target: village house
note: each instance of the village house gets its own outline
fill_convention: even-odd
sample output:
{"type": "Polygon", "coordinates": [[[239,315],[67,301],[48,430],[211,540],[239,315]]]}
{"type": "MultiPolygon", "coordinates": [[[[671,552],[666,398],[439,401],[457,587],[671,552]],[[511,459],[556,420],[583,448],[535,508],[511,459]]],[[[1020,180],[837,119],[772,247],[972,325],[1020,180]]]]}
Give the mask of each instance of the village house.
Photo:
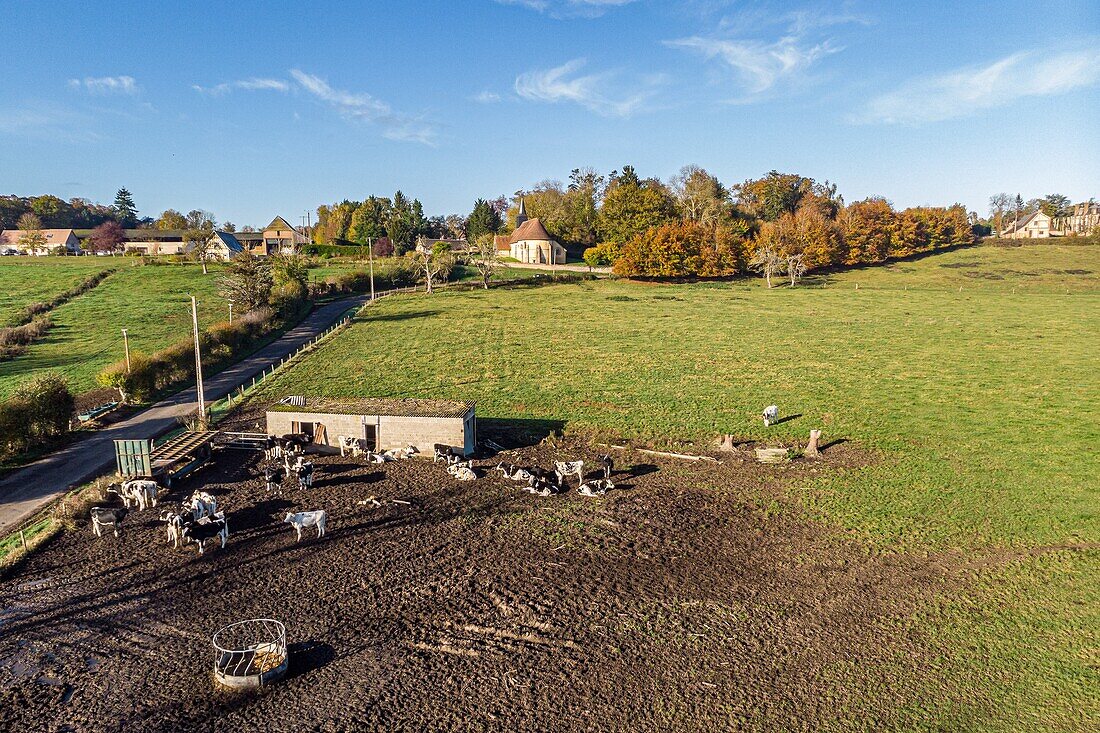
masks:
{"type": "Polygon", "coordinates": [[[1047,238],[1054,236],[1061,236],[1062,232],[1054,229],[1052,218],[1041,211],[1037,211],[1030,214],[1025,215],[1008,224],[1001,233],[1001,238],[1016,239],[1047,238]]]}
{"type": "Polygon", "coordinates": [[[80,241],[73,229],[43,229],[39,230],[45,241],[43,246],[34,247],[24,242],[29,231],[19,230],[8,230],[0,231],[0,253],[11,253],[16,252],[27,255],[45,255],[53,253],[79,254],[81,249],[80,241]]]}
{"type": "Polygon", "coordinates": [[[1073,205],[1072,213],[1066,216],[1057,218],[1053,224],[1056,229],[1068,235],[1089,235],[1100,231],[1100,204],[1093,200],[1073,205]]]}

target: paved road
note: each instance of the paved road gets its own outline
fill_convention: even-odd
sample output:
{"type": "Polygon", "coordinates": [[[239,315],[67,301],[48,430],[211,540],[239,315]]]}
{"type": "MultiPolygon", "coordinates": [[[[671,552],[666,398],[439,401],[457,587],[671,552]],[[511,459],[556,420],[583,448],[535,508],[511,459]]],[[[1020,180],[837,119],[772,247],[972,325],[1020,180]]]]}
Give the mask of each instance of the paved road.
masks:
{"type": "MultiPolygon", "coordinates": [[[[26,520],[43,505],[71,488],[111,469],[114,464],[113,440],[155,438],[179,426],[178,418],[197,410],[197,393],[193,387],[153,405],[148,409],[103,430],[97,431],[42,459],[10,473],[0,480],[0,536],[26,520]]],[[[290,354],[330,326],[348,309],[366,302],[370,296],[363,295],[336,301],[318,308],[298,325],[280,338],[240,362],[205,380],[205,396],[208,403],[219,399],[290,354]]]]}

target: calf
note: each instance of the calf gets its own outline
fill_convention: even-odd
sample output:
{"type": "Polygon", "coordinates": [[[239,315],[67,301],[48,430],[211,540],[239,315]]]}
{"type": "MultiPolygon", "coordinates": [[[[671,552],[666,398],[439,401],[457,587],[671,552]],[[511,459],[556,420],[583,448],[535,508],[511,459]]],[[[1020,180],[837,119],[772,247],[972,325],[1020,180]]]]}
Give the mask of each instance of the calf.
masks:
{"type": "Polygon", "coordinates": [[[472,481],[477,479],[477,475],[472,466],[472,462],[467,461],[452,464],[447,467],[447,472],[459,481],[472,481]]]}
{"type": "Polygon", "coordinates": [[[520,482],[530,482],[534,477],[532,473],[526,469],[510,464],[502,463],[498,463],[495,469],[501,472],[504,477],[510,480],[520,482]]]}
{"type": "Polygon", "coordinates": [[[314,466],[312,462],[304,462],[297,468],[297,474],[299,485],[299,490],[311,488],[312,487],[314,472],[314,466]]]}
{"type": "Polygon", "coordinates": [[[443,461],[450,465],[461,461],[464,457],[463,453],[457,449],[451,446],[440,444],[435,444],[433,449],[434,453],[433,462],[438,462],[443,461]]]}
{"type": "Polygon", "coordinates": [[[593,479],[581,484],[579,488],[579,493],[586,496],[597,496],[606,494],[610,490],[614,488],[614,484],[609,478],[603,479],[593,479]]]}
{"type": "Polygon", "coordinates": [[[123,483],[120,494],[129,508],[129,501],[134,501],[141,512],[150,506],[156,507],[159,488],[155,480],[133,479],[123,483]]]}
{"type": "Polygon", "coordinates": [[[161,513],[160,520],[165,522],[168,540],[174,548],[179,547],[183,540],[182,533],[184,526],[192,520],[191,513],[185,514],[170,511],[161,513]]]}
{"type": "Polygon", "coordinates": [[[557,477],[558,484],[564,486],[566,477],[573,475],[577,476],[580,483],[584,483],[583,461],[576,461],[564,462],[554,461],[554,471],[557,477]]]}
{"type": "Polygon", "coordinates": [[[212,495],[206,492],[195,491],[189,501],[184,504],[185,509],[191,512],[195,521],[217,514],[217,501],[212,495]]]}
{"type": "Polygon", "coordinates": [[[395,460],[392,456],[386,453],[377,453],[369,451],[366,454],[368,462],[375,464],[383,464],[395,460]]]}
{"type": "Polygon", "coordinates": [[[275,460],[281,458],[283,454],[283,449],[281,445],[274,436],[269,435],[266,439],[264,452],[266,460],[275,460]]]}
{"type": "Polygon", "coordinates": [[[205,542],[210,539],[219,538],[221,543],[221,548],[224,549],[228,538],[228,531],[227,520],[222,512],[202,520],[186,524],[182,527],[181,536],[184,542],[193,541],[198,544],[200,555],[204,553],[205,542]]]}
{"type": "Polygon", "coordinates": [[[599,457],[598,461],[602,469],[604,478],[610,480],[612,474],[614,469],[614,462],[612,458],[609,454],[604,454],[599,457]]]}
{"type": "Polygon", "coordinates": [[[763,409],[763,420],[765,428],[778,421],[778,407],[775,405],[770,405],[763,409]]]}
{"type": "Polygon", "coordinates": [[[550,479],[545,476],[535,475],[528,481],[528,485],[523,489],[531,493],[545,497],[560,493],[562,489],[555,481],[550,479]]]}
{"type": "Polygon", "coordinates": [[[264,476],[266,489],[269,493],[276,492],[280,490],[283,474],[278,466],[272,466],[265,469],[264,476]]]}
{"type": "Polygon", "coordinates": [[[314,526],[318,529],[318,539],[325,534],[327,515],[324,510],[316,510],[307,512],[287,513],[283,521],[290,524],[295,528],[297,535],[297,541],[300,542],[303,528],[314,526]]]}
{"type": "Polygon", "coordinates": [[[110,529],[116,538],[120,535],[120,524],[129,512],[129,508],[110,508],[94,507],[90,509],[90,515],[94,534],[98,537],[102,536],[104,527],[110,529]]]}

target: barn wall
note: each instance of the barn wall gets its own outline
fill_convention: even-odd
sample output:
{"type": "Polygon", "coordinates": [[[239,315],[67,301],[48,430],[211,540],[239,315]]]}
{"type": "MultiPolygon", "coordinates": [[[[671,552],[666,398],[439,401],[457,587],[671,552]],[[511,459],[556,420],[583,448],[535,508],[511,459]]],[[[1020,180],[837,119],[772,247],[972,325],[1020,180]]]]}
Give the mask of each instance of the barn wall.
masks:
{"type": "MultiPolygon", "coordinates": [[[[465,418],[377,416],[366,416],[367,424],[378,425],[378,450],[388,450],[414,445],[424,454],[431,455],[435,444],[442,444],[462,449],[467,456],[474,451],[473,430],[465,430],[465,418]]],[[[339,447],[337,436],[344,435],[364,438],[363,416],[279,410],[267,412],[267,434],[279,436],[292,433],[292,422],[305,422],[320,423],[326,426],[324,440],[318,443],[331,447],[339,447]]]]}

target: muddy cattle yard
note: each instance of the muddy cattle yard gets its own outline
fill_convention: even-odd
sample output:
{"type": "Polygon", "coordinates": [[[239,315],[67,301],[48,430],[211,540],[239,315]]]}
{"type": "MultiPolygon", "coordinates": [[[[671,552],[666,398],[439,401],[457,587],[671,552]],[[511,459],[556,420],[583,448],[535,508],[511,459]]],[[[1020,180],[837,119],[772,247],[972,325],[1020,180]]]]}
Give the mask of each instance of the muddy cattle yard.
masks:
{"type": "MultiPolygon", "coordinates": [[[[63,533],[0,581],[0,728],[7,730],[271,730],[712,730],[744,727],[821,728],[841,718],[867,725],[889,724],[895,711],[911,702],[893,692],[892,675],[919,675],[928,648],[905,620],[918,599],[944,584],[947,572],[933,560],[877,556],[802,515],[795,497],[799,475],[854,466],[867,459],[850,445],[837,445],[818,461],[761,467],[742,453],[722,456],[720,463],[683,461],[630,451],[616,452],[616,488],[604,497],[532,496],[494,471],[471,484],[453,481],[441,466],[421,459],[369,466],[351,458],[319,457],[313,490],[266,494],[260,453],[224,452],[161,501],[175,503],[196,489],[210,491],[227,514],[230,534],[226,549],[170,548],[155,509],[127,517],[121,537],[96,540],[86,525],[63,533]],[[286,623],[290,655],[288,679],[260,692],[236,693],[215,689],[210,635],[228,622],[266,616],[286,623]],[[324,508],[328,513],[328,534],[318,541],[310,528],[298,544],[284,513],[324,508]]],[[[509,451],[502,460],[547,467],[554,456],[595,459],[596,448],[578,442],[509,451]]]]}

